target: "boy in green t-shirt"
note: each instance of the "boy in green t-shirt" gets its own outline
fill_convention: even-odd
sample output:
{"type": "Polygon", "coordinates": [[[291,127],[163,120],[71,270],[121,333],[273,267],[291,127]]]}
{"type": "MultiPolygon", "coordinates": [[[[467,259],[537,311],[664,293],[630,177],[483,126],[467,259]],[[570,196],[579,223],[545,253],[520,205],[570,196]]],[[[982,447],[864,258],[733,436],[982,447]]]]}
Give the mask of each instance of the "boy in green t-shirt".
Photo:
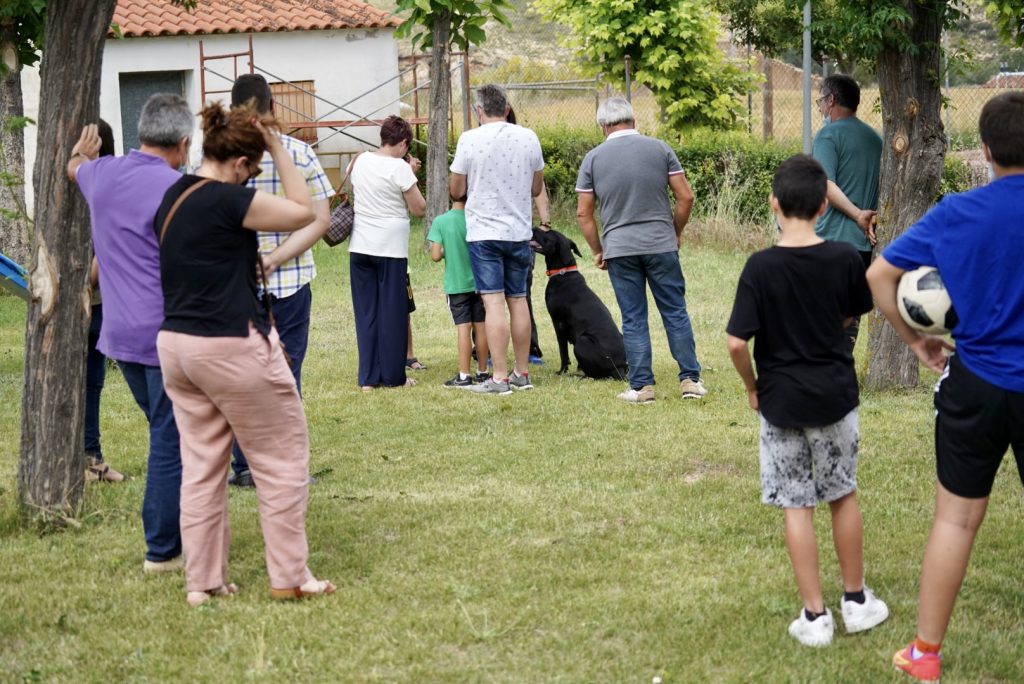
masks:
{"type": "Polygon", "coordinates": [[[466,235],[465,204],[466,196],[454,201],[450,211],[434,219],[427,237],[431,244],[431,254],[434,261],[445,260],[444,287],[450,312],[457,329],[458,339],[459,373],[443,385],[447,387],[464,388],[470,387],[474,380],[470,373],[472,354],[472,342],[471,333],[475,333],[477,344],[478,371],[475,377],[476,382],[482,382],[488,379],[487,367],[488,351],[484,326],[485,312],[482,299],[477,292],[470,264],[466,235]]]}

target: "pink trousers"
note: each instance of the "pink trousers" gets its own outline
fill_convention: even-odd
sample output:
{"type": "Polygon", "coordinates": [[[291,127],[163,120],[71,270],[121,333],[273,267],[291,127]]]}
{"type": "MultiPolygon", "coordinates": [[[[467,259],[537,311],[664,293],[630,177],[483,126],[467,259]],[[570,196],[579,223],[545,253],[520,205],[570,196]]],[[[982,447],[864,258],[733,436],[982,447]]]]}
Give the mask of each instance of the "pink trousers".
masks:
{"type": "Polygon", "coordinates": [[[255,485],[269,577],[273,588],[295,588],[314,578],[307,567],[308,553],[305,525],[308,491],[309,451],[307,425],[303,407],[275,329],[267,339],[251,326],[248,337],[203,337],[165,331],[159,332],[157,344],[166,392],[172,401],[181,442],[182,476],[180,520],[188,591],[211,591],[227,583],[226,577],[229,540],[227,478],[233,437],[237,439],[247,458],[255,485]]]}

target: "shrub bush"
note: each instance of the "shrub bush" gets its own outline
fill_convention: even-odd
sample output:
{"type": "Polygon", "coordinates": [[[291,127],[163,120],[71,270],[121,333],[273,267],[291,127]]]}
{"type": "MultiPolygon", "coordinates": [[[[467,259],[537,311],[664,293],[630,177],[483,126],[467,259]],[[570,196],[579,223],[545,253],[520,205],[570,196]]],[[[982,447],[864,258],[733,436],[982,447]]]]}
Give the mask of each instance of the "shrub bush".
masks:
{"type": "MultiPolygon", "coordinates": [[[[712,217],[737,223],[762,224],[769,220],[768,198],[773,174],[781,162],[800,151],[799,147],[755,140],[744,132],[722,132],[695,128],[681,135],[679,141],[672,144],[696,197],[695,217],[712,217]]],[[[536,128],[545,161],[545,181],[553,201],[564,201],[573,196],[578,169],[586,153],[602,141],[603,137],[598,129],[582,129],[559,126],[536,128]]],[[[967,190],[980,182],[967,163],[947,154],[939,195],[967,190]]],[[[451,150],[454,154],[454,141],[451,150]]]]}
{"type": "MultiPolygon", "coordinates": [[[[697,130],[683,136],[682,142],[673,146],[697,199],[695,210],[697,215],[718,214],[724,209],[736,212],[731,218],[744,222],[761,222],[766,214],[772,174],[777,165],[796,150],[751,140],[744,132],[725,133],[697,130]]],[[[537,129],[546,164],[545,179],[550,195],[563,196],[573,192],[579,166],[587,152],[604,140],[598,129],[584,130],[557,127],[537,129]]]]}
{"type": "Polygon", "coordinates": [[[984,183],[985,179],[964,160],[952,154],[947,153],[944,159],[944,170],[939,191],[939,197],[953,193],[963,192],[984,183]]]}

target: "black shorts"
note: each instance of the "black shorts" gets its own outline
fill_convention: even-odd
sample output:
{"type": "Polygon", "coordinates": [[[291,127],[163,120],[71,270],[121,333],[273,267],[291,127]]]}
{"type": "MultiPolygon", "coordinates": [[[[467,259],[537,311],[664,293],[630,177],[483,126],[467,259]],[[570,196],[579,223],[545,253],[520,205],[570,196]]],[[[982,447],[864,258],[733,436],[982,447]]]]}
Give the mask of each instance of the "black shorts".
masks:
{"type": "Polygon", "coordinates": [[[416,309],[416,304],[415,304],[413,291],[411,285],[411,281],[409,275],[407,271],[406,278],[407,295],[408,303],[408,313],[413,313],[416,309]]]}
{"type": "Polygon", "coordinates": [[[1008,448],[1012,446],[1021,480],[1024,484],[1024,394],[1005,390],[989,383],[968,370],[957,356],[953,355],[936,391],[934,403],[936,408],[935,443],[938,480],[949,492],[965,498],[984,498],[990,494],[997,471],[1008,448]]]}
{"type": "Polygon", "coordinates": [[[454,324],[458,325],[472,323],[481,323],[485,321],[485,311],[482,298],[479,293],[472,292],[468,293],[452,294],[447,296],[448,305],[454,324]]]}

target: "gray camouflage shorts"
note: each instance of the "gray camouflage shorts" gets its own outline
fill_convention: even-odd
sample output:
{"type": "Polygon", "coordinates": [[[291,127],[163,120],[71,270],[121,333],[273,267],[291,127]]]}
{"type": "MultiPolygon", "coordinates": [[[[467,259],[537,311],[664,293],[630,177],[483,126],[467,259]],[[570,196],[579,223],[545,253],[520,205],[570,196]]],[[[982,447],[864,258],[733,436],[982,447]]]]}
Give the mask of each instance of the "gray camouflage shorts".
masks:
{"type": "Polygon", "coordinates": [[[859,436],[858,412],[856,408],[835,424],[816,428],[790,429],[774,426],[760,415],[760,467],[763,503],[786,508],[806,508],[815,506],[820,501],[832,502],[856,490],[856,472],[859,436]]]}

